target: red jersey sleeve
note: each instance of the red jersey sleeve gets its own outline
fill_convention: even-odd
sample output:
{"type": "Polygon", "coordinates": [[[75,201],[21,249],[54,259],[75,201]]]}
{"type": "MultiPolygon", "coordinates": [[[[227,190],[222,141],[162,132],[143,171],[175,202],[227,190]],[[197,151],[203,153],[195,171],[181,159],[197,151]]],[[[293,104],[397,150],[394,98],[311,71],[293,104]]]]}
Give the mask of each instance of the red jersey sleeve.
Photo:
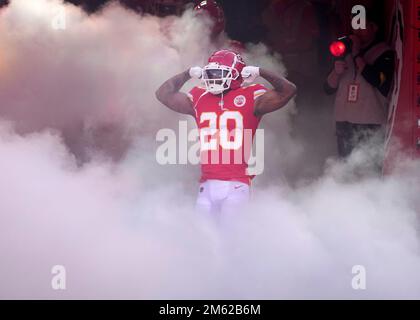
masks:
{"type": "Polygon", "coordinates": [[[194,109],[198,101],[205,91],[205,89],[200,87],[193,87],[187,94],[187,95],[193,103],[194,109]]]}
{"type": "Polygon", "coordinates": [[[266,93],[268,91],[267,87],[266,87],[262,84],[254,84],[253,86],[252,84],[253,92],[253,97],[254,101],[259,97],[266,93]]]}

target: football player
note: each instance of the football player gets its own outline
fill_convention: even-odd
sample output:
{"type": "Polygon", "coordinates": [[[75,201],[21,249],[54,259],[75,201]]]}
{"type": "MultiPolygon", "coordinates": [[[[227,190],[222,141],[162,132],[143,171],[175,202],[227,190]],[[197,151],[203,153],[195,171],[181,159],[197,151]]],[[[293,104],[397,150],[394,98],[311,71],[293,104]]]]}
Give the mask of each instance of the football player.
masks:
{"type": "Polygon", "coordinates": [[[238,206],[247,202],[250,194],[250,186],[252,177],[248,172],[248,160],[252,143],[246,141],[246,132],[251,132],[251,141],[263,115],[277,110],[285,106],[296,93],[296,86],[281,76],[262,68],[251,66],[246,66],[244,61],[238,53],[230,50],[220,50],[212,54],[204,68],[198,67],[193,67],[171,78],[161,85],[156,92],[157,99],[167,107],[179,113],[190,115],[194,117],[200,132],[201,156],[201,176],[199,192],[196,205],[198,209],[212,214],[216,213],[231,212],[237,210],[238,206]],[[179,91],[190,78],[202,79],[205,88],[195,87],[187,94],[179,91]],[[270,90],[261,84],[250,84],[259,76],[264,77],[274,88],[270,90]],[[236,157],[239,152],[243,157],[236,157]]]}
{"type": "Polygon", "coordinates": [[[209,18],[212,24],[210,31],[210,38],[211,42],[216,49],[223,48],[229,48],[237,52],[243,52],[245,48],[244,44],[236,40],[232,40],[227,38],[225,31],[226,21],[224,12],[222,7],[214,0],[204,0],[200,1],[197,1],[197,3],[194,7],[193,11],[197,17],[209,18]]]}

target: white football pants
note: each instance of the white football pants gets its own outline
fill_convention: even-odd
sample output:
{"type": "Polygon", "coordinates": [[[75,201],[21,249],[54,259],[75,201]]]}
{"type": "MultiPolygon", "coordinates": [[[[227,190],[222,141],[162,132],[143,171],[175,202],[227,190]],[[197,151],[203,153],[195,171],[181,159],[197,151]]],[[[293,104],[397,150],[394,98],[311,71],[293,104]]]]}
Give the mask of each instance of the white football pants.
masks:
{"type": "Polygon", "coordinates": [[[242,182],[232,181],[212,180],[208,180],[200,184],[198,196],[196,204],[196,210],[200,213],[204,213],[214,217],[218,220],[220,216],[224,218],[238,214],[248,202],[250,197],[250,186],[242,182]]]}

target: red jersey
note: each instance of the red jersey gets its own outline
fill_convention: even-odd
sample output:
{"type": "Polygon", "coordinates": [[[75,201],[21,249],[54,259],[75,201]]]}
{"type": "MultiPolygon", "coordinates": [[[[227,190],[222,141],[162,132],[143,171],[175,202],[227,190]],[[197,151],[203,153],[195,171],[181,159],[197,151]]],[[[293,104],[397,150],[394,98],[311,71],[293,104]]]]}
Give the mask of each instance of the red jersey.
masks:
{"type": "Polygon", "coordinates": [[[254,115],[254,101],[268,90],[262,84],[254,84],[252,85],[232,90],[223,95],[214,95],[208,92],[203,88],[195,87],[190,91],[189,96],[193,103],[196,121],[200,134],[201,154],[201,172],[202,170],[201,182],[211,179],[222,180],[231,180],[243,182],[249,184],[252,176],[247,173],[248,163],[252,148],[253,139],[261,118],[254,115]]]}

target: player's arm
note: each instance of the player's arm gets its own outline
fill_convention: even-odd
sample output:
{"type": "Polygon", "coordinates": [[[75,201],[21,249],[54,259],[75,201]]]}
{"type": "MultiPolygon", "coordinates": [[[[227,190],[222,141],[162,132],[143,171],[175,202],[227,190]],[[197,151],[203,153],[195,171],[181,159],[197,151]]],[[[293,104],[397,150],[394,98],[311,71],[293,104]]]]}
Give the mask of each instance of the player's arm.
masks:
{"type": "Polygon", "coordinates": [[[297,89],[295,85],[286,79],[268,70],[261,68],[249,66],[244,68],[242,72],[242,75],[246,81],[252,82],[256,77],[260,76],[266,79],[273,87],[273,89],[266,92],[255,100],[254,113],[257,117],[277,110],[283,107],[296,95],[297,89]]]}
{"type": "Polygon", "coordinates": [[[257,116],[261,116],[268,113],[275,111],[283,107],[296,95],[297,89],[295,85],[283,77],[276,74],[266,69],[260,68],[259,72],[260,76],[267,80],[273,87],[273,89],[268,91],[264,94],[256,99],[254,109],[254,114],[257,116]]]}
{"type": "Polygon", "coordinates": [[[187,81],[191,78],[189,69],[188,70],[176,75],[168,80],[162,84],[156,92],[156,97],[159,101],[170,109],[179,113],[193,115],[195,114],[192,101],[190,99],[185,93],[179,91],[187,81]]]}

